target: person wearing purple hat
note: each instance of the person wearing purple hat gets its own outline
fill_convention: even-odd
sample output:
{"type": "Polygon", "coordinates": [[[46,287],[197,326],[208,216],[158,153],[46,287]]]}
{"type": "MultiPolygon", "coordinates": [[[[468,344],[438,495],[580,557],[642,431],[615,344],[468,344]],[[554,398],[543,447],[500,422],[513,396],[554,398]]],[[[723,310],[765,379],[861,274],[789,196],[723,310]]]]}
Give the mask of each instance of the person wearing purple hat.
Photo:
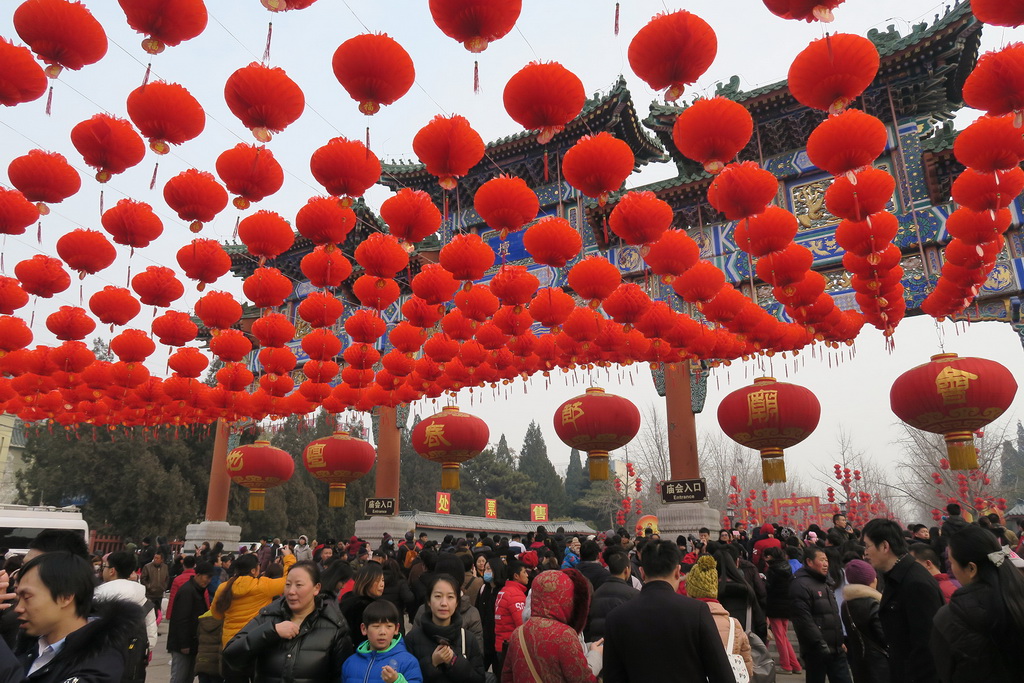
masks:
{"type": "Polygon", "coordinates": [[[886,683],[889,679],[888,652],[879,614],[881,593],[876,590],[877,576],[875,569],[868,563],[855,558],[845,565],[846,584],[843,588],[844,599],[840,611],[846,634],[847,657],[855,683],[886,683]]]}

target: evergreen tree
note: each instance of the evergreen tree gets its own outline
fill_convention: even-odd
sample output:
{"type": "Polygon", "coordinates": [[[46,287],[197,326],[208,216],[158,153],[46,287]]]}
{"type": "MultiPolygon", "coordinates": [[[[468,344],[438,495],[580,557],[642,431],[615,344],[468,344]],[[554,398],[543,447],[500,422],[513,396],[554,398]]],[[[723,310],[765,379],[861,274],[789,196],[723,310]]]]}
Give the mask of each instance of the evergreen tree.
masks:
{"type": "Polygon", "coordinates": [[[495,451],[495,455],[498,460],[499,461],[511,467],[515,467],[515,457],[513,452],[508,446],[505,434],[502,433],[495,451]]]}
{"type": "Polygon", "coordinates": [[[421,421],[417,415],[409,428],[401,432],[400,509],[407,511],[416,510],[434,513],[436,500],[436,492],[441,490],[441,465],[421,457],[412,446],[411,437],[412,429],[421,421]]]}
{"type": "Polygon", "coordinates": [[[571,502],[579,500],[585,492],[589,484],[589,476],[588,471],[581,461],[581,456],[579,451],[574,447],[570,454],[570,458],[565,480],[565,490],[568,500],[571,502]]]}
{"type": "Polygon", "coordinates": [[[525,436],[518,463],[518,471],[528,477],[537,487],[533,503],[546,503],[549,507],[549,516],[553,519],[564,516],[569,513],[565,489],[562,480],[558,475],[548,456],[545,442],[539,426],[535,421],[531,421],[525,436]]]}
{"type": "Polygon", "coordinates": [[[527,475],[517,471],[507,462],[498,456],[498,448],[488,448],[475,458],[463,464],[461,489],[453,495],[453,507],[458,513],[481,517],[485,515],[485,499],[497,499],[498,518],[529,520],[529,505],[536,496],[536,485],[527,475]]]}

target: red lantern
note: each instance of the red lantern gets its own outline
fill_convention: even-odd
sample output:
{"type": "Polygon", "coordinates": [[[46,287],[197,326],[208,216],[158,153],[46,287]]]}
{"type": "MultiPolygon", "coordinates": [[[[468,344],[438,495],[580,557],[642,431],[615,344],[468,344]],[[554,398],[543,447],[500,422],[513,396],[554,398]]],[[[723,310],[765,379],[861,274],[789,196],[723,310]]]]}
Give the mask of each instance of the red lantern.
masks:
{"type": "Polygon", "coordinates": [[[277,192],[282,187],[284,178],[283,170],[270,151],[264,147],[240,143],[234,147],[220,154],[216,162],[216,170],[230,193],[238,195],[232,202],[240,210],[246,210],[251,204],[277,192]]]}
{"type": "Polygon", "coordinates": [[[672,137],[677,149],[685,156],[702,164],[708,173],[717,174],[748,144],[753,132],[753,121],[751,116],[741,104],[720,96],[708,99],[700,98],[680,113],[673,126],[672,137]]]}
{"type": "Polygon", "coordinates": [[[313,197],[296,213],[295,226],[299,233],[317,245],[336,244],[342,243],[356,224],[358,220],[354,211],[336,198],[332,197],[313,197]]]}
{"type": "Polygon", "coordinates": [[[98,292],[92,295],[89,300],[89,307],[93,314],[104,324],[123,326],[136,317],[141,310],[141,303],[132,296],[128,289],[108,285],[98,292]]]}
{"type": "Polygon", "coordinates": [[[376,457],[375,449],[367,442],[340,431],[331,436],[315,440],[309,443],[303,451],[303,462],[306,468],[314,477],[330,485],[329,507],[343,507],[345,502],[346,485],[367,474],[374,464],[376,457]]]}
{"type": "Polygon", "coordinates": [[[294,237],[291,227],[283,217],[273,211],[261,210],[241,220],[237,229],[238,237],[245,245],[251,255],[261,260],[268,259],[273,259],[285,252],[293,245],[294,237]]]}
{"type": "Polygon", "coordinates": [[[884,124],[877,118],[855,109],[849,109],[838,115],[830,117],[817,126],[808,138],[807,153],[809,160],[816,166],[836,176],[868,166],[884,151],[888,137],[884,124]]]}
{"type": "Polygon", "coordinates": [[[199,377],[209,364],[208,358],[196,348],[188,347],[183,347],[171,354],[168,359],[168,367],[174,372],[183,377],[193,379],[199,377]]]}
{"type": "Polygon", "coordinates": [[[111,352],[115,354],[122,363],[140,363],[146,360],[155,350],[155,344],[144,331],[133,329],[127,329],[112,338],[109,345],[111,352]]]}
{"type": "Polygon", "coordinates": [[[564,267],[568,262],[579,253],[583,245],[579,232],[565,219],[553,216],[549,216],[541,219],[527,229],[523,237],[523,245],[526,250],[533,258],[536,263],[558,268],[564,267]]]}
{"type": "Polygon", "coordinates": [[[984,116],[974,121],[957,136],[953,149],[955,158],[961,163],[977,171],[985,173],[1015,168],[1024,157],[1024,141],[1014,116],[984,116]]]}
{"type": "Polygon", "coordinates": [[[241,306],[231,293],[219,291],[212,291],[205,294],[197,300],[194,309],[196,315],[209,330],[221,330],[233,327],[241,318],[243,311],[241,306]]]}
{"type": "Polygon", "coordinates": [[[116,250],[102,233],[92,230],[88,230],[79,228],[66,233],[58,239],[56,246],[57,252],[60,257],[70,268],[79,272],[81,279],[87,274],[94,274],[104,269],[113,263],[116,257],[116,250]]]}
{"type": "Polygon", "coordinates": [[[442,218],[440,213],[427,193],[421,190],[402,188],[399,192],[383,202],[380,208],[380,215],[387,225],[391,234],[403,242],[416,243],[437,231],[440,227],[442,218]]]}
{"type": "Polygon", "coordinates": [[[314,328],[332,327],[345,311],[342,302],[329,292],[320,292],[316,291],[310,293],[299,305],[296,310],[298,316],[314,328]]]}
{"type": "Polygon", "coordinates": [[[460,286],[459,282],[453,278],[451,274],[440,265],[432,263],[424,266],[418,274],[412,278],[411,286],[413,293],[430,305],[436,306],[450,301],[460,286]]]}
{"type": "Polygon", "coordinates": [[[469,282],[482,278],[487,269],[493,266],[495,257],[493,249],[476,234],[460,234],[454,236],[448,243],[441,248],[439,256],[439,263],[457,279],[469,282]]]}
{"type": "Polygon", "coordinates": [[[952,186],[952,195],[954,202],[975,211],[997,211],[1008,207],[1024,188],[1024,170],[1016,166],[1008,170],[998,170],[993,173],[983,173],[968,168],[954,180],[952,186]]]}
{"type": "Polygon", "coordinates": [[[635,159],[629,145],[606,132],[601,132],[596,135],[581,137],[564,155],[562,165],[563,174],[567,182],[586,196],[598,199],[599,205],[604,206],[610,193],[618,191],[634,169],[635,159]]]}
{"type": "Polygon", "coordinates": [[[98,114],[72,127],[71,134],[72,143],[82,156],[87,164],[97,169],[96,180],[104,184],[114,175],[119,174],[141,162],[145,155],[145,145],[141,138],[128,121],[105,114],[98,114]]]}
{"type": "Polygon", "coordinates": [[[375,114],[382,105],[390,105],[408,92],[415,80],[415,67],[409,55],[394,39],[385,34],[362,34],[347,40],[338,47],[333,56],[332,65],[336,78],[352,99],[359,103],[359,111],[367,115],[375,114]]]}
{"type": "Polygon", "coordinates": [[[711,65],[717,53],[717,38],[711,27],[701,18],[684,10],[657,15],[637,33],[630,43],[628,50],[629,63],[633,71],[655,91],[666,90],[665,102],[673,102],[681,96],[686,85],[696,82],[711,65]]]}
{"type": "Polygon", "coordinates": [[[1014,3],[1008,3],[1001,0],[972,0],[971,5],[972,12],[979,21],[992,25],[1014,27],[1024,24],[1024,8],[1014,3]]]}
{"type": "Polygon", "coordinates": [[[488,285],[479,285],[468,289],[463,289],[455,293],[454,300],[456,308],[469,320],[483,322],[492,318],[499,309],[501,304],[488,285]]]}
{"type": "Polygon", "coordinates": [[[250,384],[254,381],[254,375],[244,364],[237,362],[229,362],[216,372],[216,378],[219,385],[229,391],[245,391],[250,384]]]}
{"type": "Polygon", "coordinates": [[[498,231],[502,240],[510,233],[518,231],[528,222],[535,218],[540,207],[538,197],[521,178],[502,175],[485,182],[474,194],[474,209],[491,229],[498,231]]]}
{"type": "Polygon", "coordinates": [[[27,200],[20,191],[0,188],[0,234],[11,235],[17,235],[24,234],[27,227],[36,221],[40,215],[40,211],[38,207],[27,200]]]}
{"type": "Polygon", "coordinates": [[[1024,43],[1012,43],[999,50],[986,53],[979,58],[975,67],[965,80],[963,87],[963,99],[968,106],[985,112],[992,116],[1014,113],[1017,123],[1020,124],[1024,107],[1024,43]]]}
{"type": "Polygon", "coordinates": [[[159,81],[154,81],[141,86],[130,93],[127,99],[127,109],[129,117],[143,135],[149,138],[149,148],[158,154],[167,154],[170,144],[180,145],[197,137],[205,129],[205,112],[197,100],[181,85],[159,81]]]}
{"type": "Polygon", "coordinates": [[[490,284],[491,291],[497,296],[501,304],[507,306],[524,306],[529,302],[539,286],[539,281],[537,277],[528,272],[525,266],[510,266],[506,265],[501,267],[493,277],[490,284]]]}
{"type": "Polygon", "coordinates": [[[718,409],[718,420],[724,432],[735,441],[746,447],[759,450],[762,458],[763,482],[768,483],[786,482],[786,476],[783,449],[794,446],[809,436],[817,426],[820,416],[820,404],[812,392],[797,385],[779,382],[769,376],[755,379],[753,385],[734,391],[724,398],[718,409]]]}
{"type": "Polygon", "coordinates": [[[284,304],[285,300],[293,293],[292,281],[275,268],[261,267],[254,270],[253,274],[246,278],[243,284],[243,292],[257,308],[275,308],[284,304]]]}
{"type": "Polygon", "coordinates": [[[314,177],[332,196],[361,197],[365,191],[380,179],[381,167],[379,160],[361,141],[337,137],[332,139],[325,145],[315,150],[310,160],[310,168],[314,177]]]}
{"type": "Polygon", "coordinates": [[[27,324],[19,318],[8,316],[0,316],[0,359],[13,351],[26,348],[33,341],[33,335],[27,324]]]}
{"type": "Polygon", "coordinates": [[[603,301],[603,307],[606,313],[617,323],[624,325],[629,325],[635,322],[651,305],[651,298],[635,283],[622,283],[603,301]]]}
{"type": "Polygon", "coordinates": [[[981,358],[959,357],[953,352],[932,356],[931,361],[916,367],[901,375],[894,383],[890,392],[891,409],[900,419],[918,429],[945,435],[951,469],[964,470],[977,468],[977,456],[973,433],[998,418],[1010,405],[1016,393],[1017,385],[1012,373],[999,363],[981,358]]]}
{"type": "Polygon", "coordinates": [[[102,227],[111,235],[116,243],[135,248],[142,248],[147,246],[161,235],[163,231],[163,226],[161,221],[153,211],[149,204],[126,198],[118,201],[116,205],[104,212],[101,218],[102,227]]]}
{"type": "Polygon", "coordinates": [[[355,343],[373,343],[385,334],[387,325],[376,312],[365,311],[355,311],[345,322],[345,330],[355,343]]]}
{"type": "MultiPolygon", "coordinates": [[[[57,153],[50,153],[35,149],[11,161],[8,168],[8,176],[12,185],[20,191],[28,201],[40,203],[58,203],[78,192],[81,186],[81,180],[76,170],[69,165],[65,157],[57,153]]],[[[39,206],[40,212],[45,215],[50,211],[44,206],[39,206]]]]}
{"type": "Polygon", "coordinates": [[[653,242],[659,239],[665,231],[671,227],[673,216],[672,208],[668,203],[658,198],[652,191],[628,192],[616,204],[609,217],[609,228],[627,244],[638,245],[653,242]]]}
{"type": "Polygon", "coordinates": [[[0,79],[4,84],[0,92],[0,104],[11,106],[37,99],[45,93],[47,88],[46,75],[27,48],[13,43],[5,39],[0,39],[0,79]]]}
{"type": "Polygon", "coordinates": [[[294,474],[294,461],[286,451],[271,446],[269,440],[259,439],[254,444],[241,446],[234,449],[227,455],[227,469],[232,481],[250,490],[248,510],[264,510],[266,489],[283,484],[294,474]]]}
{"type": "Polygon", "coordinates": [[[899,228],[899,222],[894,215],[886,211],[868,215],[864,221],[843,220],[836,229],[836,241],[843,249],[865,257],[874,252],[882,251],[896,236],[899,228]]]}
{"type": "Polygon", "coordinates": [[[28,303],[28,295],[21,286],[17,279],[0,275],[0,314],[7,315],[13,314],[15,310],[20,309],[28,303]]]}
{"type": "Polygon", "coordinates": [[[483,52],[490,43],[501,38],[510,32],[519,17],[522,7],[522,0],[507,0],[498,4],[487,0],[430,0],[429,7],[433,21],[444,34],[464,44],[467,50],[473,53],[483,52]]]}
{"type": "Polygon", "coordinates": [[[734,233],[734,239],[738,247],[752,256],[761,257],[786,248],[793,240],[798,230],[797,218],[790,212],[777,206],[768,206],[764,212],[738,223],[734,233]]]}
{"type": "Polygon", "coordinates": [[[709,261],[701,260],[683,273],[672,282],[673,290],[688,303],[696,303],[710,301],[725,284],[725,275],[715,264],[709,261]]]}
{"type": "Polygon", "coordinates": [[[196,280],[200,283],[199,288],[200,292],[208,284],[215,282],[230,270],[231,259],[217,240],[201,239],[194,239],[191,243],[184,246],[176,252],[176,260],[188,279],[196,280]]]}
{"type": "Polygon", "coordinates": [[[358,245],[354,253],[357,262],[364,267],[366,274],[380,278],[394,278],[398,272],[407,267],[409,262],[409,254],[401,246],[393,235],[381,233],[373,233],[358,245]]]}
{"type": "Polygon", "coordinates": [[[164,186],[163,195],[168,206],[184,221],[191,221],[190,230],[199,233],[204,223],[212,221],[227,205],[228,194],[211,173],[194,169],[188,169],[171,178],[164,186]]]}
{"type": "Polygon", "coordinates": [[[764,281],[774,286],[783,287],[802,281],[813,263],[813,254],[805,246],[795,243],[791,243],[783,249],[758,259],[756,267],[757,276],[764,281]]]}
{"type": "Polygon", "coordinates": [[[488,426],[483,420],[467,413],[461,412],[457,406],[446,406],[438,413],[419,422],[414,428],[411,435],[412,444],[417,453],[429,460],[442,463],[442,475],[441,488],[449,490],[460,490],[460,464],[479,454],[487,445],[489,434],[488,426]]]}
{"type": "Polygon", "coordinates": [[[607,480],[609,476],[608,465],[609,452],[628,444],[638,433],[640,426],[640,413],[634,404],[626,399],[606,392],[602,388],[592,387],[587,389],[585,394],[570,399],[556,409],[553,420],[555,432],[568,447],[586,451],[588,455],[590,480],[607,480]]]}
{"type": "Polygon", "coordinates": [[[528,130],[539,130],[537,141],[542,145],[547,143],[581,112],[586,96],[582,82],[576,75],[557,62],[532,62],[508,79],[503,95],[504,106],[511,118],[528,130]]]}
{"type": "Polygon", "coordinates": [[[826,191],[825,202],[829,212],[841,218],[853,221],[862,221],[868,216],[885,210],[892,198],[895,190],[895,178],[885,170],[870,167],[857,172],[852,178],[845,176],[837,177],[826,191]]]}
{"type": "Polygon", "coordinates": [[[15,275],[21,283],[22,288],[26,293],[44,298],[50,298],[55,294],[65,291],[70,287],[70,277],[64,269],[60,260],[40,254],[38,254],[28,259],[24,260],[15,265],[15,275]]]}
{"type": "Polygon", "coordinates": [[[141,302],[145,305],[151,305],[159,307],[167,307],[184,294],[184,288],[171,269],[160,266],[150,266],[133,277],[131,283],[133,289],[139,296],[141,302]]]}
{"type": "Polygon", "coordinates": [[[448,117],[437,115],[413,137],[413,153],[425,164],[427,172],[438,177],[440,186],[447,190],[454,190],[457,184],[457,178],[465,175],[483,158],[485,150],[483,140],[471,126],[467,119],[458,115],[448,117]]]}
{"type": "Polygon", "coordinates": [[[743,219],[765,211],[767,204],[774,199],[778,191],[778,181],[775,176],[754,162],[741,162],[727,165],[723,171],[714,178],[707,192],[708,201],[716,209],[721,212],[730,220],[743,219]]]}
{"type": "Polygon", "coordinates": [[[225,99],[230,110],[253,134],[259,142],[269,142],[273,133],[279,133],[300,117],[304,109],[305,101],[301,88],[279,67],[271,67],[254,62],[237,70],[225,82],[225,99]]]}
{"type": "Polygon", "coordinates": [[[50,65],[46,70],[48,76],[55,78],[64,67],[75,70],[98,61],[107,53],[107,37],[101,25],[82,3],[63,0],[29,0],[20,4],[14,13],[13,22],[18,34],[39,57],[50,65]]]}
{"type": "Polygon", "coordinates": [[[198,326],[192,322],[188,314],[177,311],[168,311],[153,320],[151,328],[160,343],[170,346],[183,346],[196,338],[198,332],[198,326]]]}
{"type": "Polygon", "coordinates": [[[880,60],[877,49],[871,41],[859,35],[838,33],[814,41],[797,55],[789,70],[787,83],[794,98],[803,105],[836,114],[841,112],[867,89],[878,72],[880,60]]]}
{"type": "Polygon", "coordinates": [[[211,352],[224,362],[239,362],[252,351],[252,344],[243,332],[233,329],[226,329],[211,338],[209,345],[211,352]]]}
{"type": "Polygon", "coordinates": [[[337,287],[352,274],[352,266],[339,249],[332,248],[328,250],[327,246],[319,246],[302,258],[300,262],[301,271],[314,287],[337,287]]]}
{"type": "Polygon", "coordinates": [[[174,47],[201,34],[206,27],[208,19],[207,10],[202,0],[117,0],[125,13],[129,26],[139,33],[146,34],[147,38],[142,41],[142,47],[148,54],[160,54],[168,46],[174,47]]]}
{"type": "Polygon", "coordinates": [[[570,288],[585,300],[590,300],[590,305],[593,309],[600,305],[600,301],[609,296],[621,282],[621,275],[618,269],[605,258],[598,256],[591,256],[580,261],[570,269],[567,279],[570,288]]]}
{"type": "Polygon", "coordinates": [[[846,0],[763,0],[766,7],[774,14],[784,19],[801,20],[808,22],[819,21],[826,23],[834,21],[834,16],[832,11],[846,0]]]}
{"type": "Polygon", "coordinates": [[[81,307],[61,306],[58,311],[49,315],[46,319],[46,328],[62,341],[75,341],[83,339],[89,334],[95,330],[95,323],[81,307]]]}
{"type": "Polygon", "coordinates": [[[650,245],[644,260],[654,273],[661,276],[663,281],[668,283],[685,272],[696,264],[700,258],[700,248],[692,238],[683,230],[670,230],[665,231],[657,241],[650,245]]]}
{"type": "Polygon", "coordinates": [[[380,311],[385,310],[397,301],[401,294],[399,286],[392,278],[380,278],[369,275],[365,275],[356,279],[352,287],[353,293],[362,305],[380,311]]]}
{"type": "Polygon", "coordinates": [[[283,346],[294,339],[295,335],[294,327],[287,317],[279,313],[265,312],[260,318],[253,322],[251,332],[261,346],[274,348],[283,346]]]}

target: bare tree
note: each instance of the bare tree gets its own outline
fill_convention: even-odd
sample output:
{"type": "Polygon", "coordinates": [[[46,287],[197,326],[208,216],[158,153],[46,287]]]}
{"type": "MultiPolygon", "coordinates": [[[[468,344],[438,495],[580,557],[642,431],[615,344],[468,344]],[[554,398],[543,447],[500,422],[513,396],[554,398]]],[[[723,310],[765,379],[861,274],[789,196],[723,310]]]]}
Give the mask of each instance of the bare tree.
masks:
{"type": "Polygon", "coordinates": [[[630,459],[636,463],[638,469],[653,481],[662,481],[670,478],[670,466],[667,433],[665,429],[666,422],[663,412],[656,401],[646,404],[643,410],[642,428],[636,439],[630,444],[629,453],[630,459]]]}

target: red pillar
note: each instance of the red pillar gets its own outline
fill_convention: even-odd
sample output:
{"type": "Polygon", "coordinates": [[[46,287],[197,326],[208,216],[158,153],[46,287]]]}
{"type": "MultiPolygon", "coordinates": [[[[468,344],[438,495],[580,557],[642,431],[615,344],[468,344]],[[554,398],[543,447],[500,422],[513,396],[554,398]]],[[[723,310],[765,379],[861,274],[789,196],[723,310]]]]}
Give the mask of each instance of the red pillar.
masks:
{"type": "Polygon", "coordinates": [[[228,428],[223,420],[217,420],[216,431],[213,453],[205,519],[209,521],[227,521],[228,503],[230,488],[230,480],[227,470],[227,462],[228,428]]]}
{"type": "Polygon", "coordinates": [[[667,430],[671,475],[672,480],[700,478],[695,415],[692,410],[689,365],[685,363],[667,364],[664,368],[667,421],[667,430]]]}
{"type": "Polygon", "coordinates": [[[400,461],[401,440],[396,418],[396,409],[392,407],[380,406],[379,411],[375,496],[381,498],[393,498],[395,502],[395,514],[399,513],[400,461]]]}

